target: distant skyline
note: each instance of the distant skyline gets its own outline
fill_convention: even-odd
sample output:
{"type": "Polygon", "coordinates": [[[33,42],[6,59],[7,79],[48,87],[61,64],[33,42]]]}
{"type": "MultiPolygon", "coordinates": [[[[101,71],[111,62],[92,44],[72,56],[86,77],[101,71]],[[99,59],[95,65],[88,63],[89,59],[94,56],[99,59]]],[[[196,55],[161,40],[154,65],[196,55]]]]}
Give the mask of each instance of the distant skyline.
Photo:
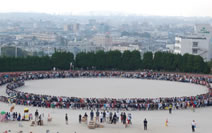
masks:
{"type": "Polygon", "coordinates": [[[92,15],[92,12],[96,12],[105,13],[103,12],[111,13],[115,13],[143,15],[167,16],[183,16],[187,17],[194,16],[201,16],[203,17],[208,16],[212,17],[212,0],[0,0],[0,12],[4,13],[5,12],[36,12],[40,13],[59,14],[64,14],[83,15],[87,14],[88,15],[92,15]]]}

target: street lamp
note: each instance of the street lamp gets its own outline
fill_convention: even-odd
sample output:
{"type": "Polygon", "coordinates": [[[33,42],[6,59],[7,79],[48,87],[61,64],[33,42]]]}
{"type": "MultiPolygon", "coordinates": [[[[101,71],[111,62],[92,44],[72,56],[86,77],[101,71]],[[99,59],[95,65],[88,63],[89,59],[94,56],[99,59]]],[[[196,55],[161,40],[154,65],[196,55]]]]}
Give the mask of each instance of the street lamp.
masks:
{"type": "Polygon", "coordinates": [[[74,69],[74,66],[72,62],[70,62],[70,70],[74,69]]]}

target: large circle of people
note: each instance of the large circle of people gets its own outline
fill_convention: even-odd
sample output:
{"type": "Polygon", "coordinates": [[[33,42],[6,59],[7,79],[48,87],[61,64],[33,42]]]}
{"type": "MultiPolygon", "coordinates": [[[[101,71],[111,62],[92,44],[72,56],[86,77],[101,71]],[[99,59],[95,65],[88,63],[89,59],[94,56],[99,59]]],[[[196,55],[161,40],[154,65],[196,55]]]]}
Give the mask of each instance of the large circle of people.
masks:
{"type": "Polygon", "coordinates": [[[197,108],[201,107],[212,106],[212,89],[210,85],[212,78],[206,75],[191,75],[185,74],[163,73],[149,71],[139,72],[128,72],[106,71],[50,71],[46,72],[28,72],[6,73],[0,73],[0,85],[7,84],[6,92],[8,97],[4,96],[0,96],[0,101],[8,103],[14,103],[18,105],[22,105],[39,107],[52,108],[80,109],[101,109],[106,110],[110,109],[125,110],[163,110],[167,109],[171,107],[175,109],[186,109],[190,107],[197,108]],[[172,97],[148,98],[121,98],[117,99],[113,98],[86,98],[74,97],[56,96],[37,94],[30,93],[18,91],[15,89],[24,85],[24,81],[29,80],[34,80],[52,78],[77,78],[79,77],[102,77],[125,78],[136,78],[141,79],[162,80],[184,82],[198,84],[205,86],[209,89],[207,93],[194,96],[172,97]]]}

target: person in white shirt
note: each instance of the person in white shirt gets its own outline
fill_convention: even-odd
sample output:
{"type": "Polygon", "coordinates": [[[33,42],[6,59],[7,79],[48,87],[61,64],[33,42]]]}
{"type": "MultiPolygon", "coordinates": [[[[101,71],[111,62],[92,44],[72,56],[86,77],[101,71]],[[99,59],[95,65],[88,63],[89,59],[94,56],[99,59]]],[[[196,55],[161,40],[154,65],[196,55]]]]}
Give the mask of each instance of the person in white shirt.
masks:
{"type": "Polygon", "coordinates": [[[196,124],[195,120],[193,120],[191,124],[192,128],[192,132],[195,132],[196,124]]]}
{"type": "Polygon", "coordinates": [[[104,122],[103,121],[103,113],[101,111],[100,116],[100,123],[104,122]]]}
{"type": "Polygon", "coordinates": [[[116,112],[117,118],[117,122],[119,122],[119,119],[120,115],[119,111],[116,112]]]}
{"type": "Polygon", "coordinates": [[[110,122],[109,121],[110,114],[108,110],[106,113],[106,122],[110,122]]]}

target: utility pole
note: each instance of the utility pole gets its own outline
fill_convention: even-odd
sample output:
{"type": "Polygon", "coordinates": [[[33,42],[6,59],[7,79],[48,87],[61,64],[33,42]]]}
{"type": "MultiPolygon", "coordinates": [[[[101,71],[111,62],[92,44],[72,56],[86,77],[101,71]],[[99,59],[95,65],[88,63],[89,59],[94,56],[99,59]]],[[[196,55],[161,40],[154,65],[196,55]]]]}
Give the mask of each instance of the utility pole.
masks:
{"type": "Polygon", "coordinates": [[[17,48],[17,44],[15,47],[15,57],[17,58],[18,51],[17,48]]]}
{"type": "Polygon", "coordinates": [[[47,51],[48,57],[49,55],[49,46],[48,44],[47,51]]]}

